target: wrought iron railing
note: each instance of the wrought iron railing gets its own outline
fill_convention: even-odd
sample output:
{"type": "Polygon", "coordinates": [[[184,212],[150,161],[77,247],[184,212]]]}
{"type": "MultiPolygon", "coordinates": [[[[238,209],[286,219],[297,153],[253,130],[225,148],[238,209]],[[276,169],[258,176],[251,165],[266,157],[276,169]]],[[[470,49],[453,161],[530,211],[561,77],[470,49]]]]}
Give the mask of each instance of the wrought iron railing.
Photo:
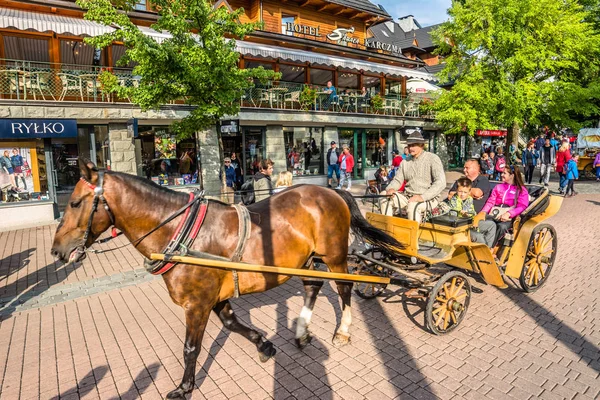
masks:
{"type": "MultiPolygon", "coordinates": [[[[111,68],[95,66],[60,64],[15,60],[0,59],[0,99],[46,101],[105,102],[130,102],[129,98],[119,98],[113,93],[105,91],[98,76],[105,70],[110,70],[117,78],[118,84],[127,87],[137,87],[141,77],[133,75],[132,69],[111,68]]],[[[376,101],[372,95],[364,96],[358,91],[353,89],[339,89],[335,95],[324,86],[288,82],[276,81],[262,84],[257,82],[242,93],[240,101],[243,108],[261,108],[306,111],[319,111],[343,113],[392,115],[410,117],[434,118],[433,114],[421,115],[419,104],[423,99],[411,96],[405,97],[395,94],[383,96],[381,101],[376,101]]]]}

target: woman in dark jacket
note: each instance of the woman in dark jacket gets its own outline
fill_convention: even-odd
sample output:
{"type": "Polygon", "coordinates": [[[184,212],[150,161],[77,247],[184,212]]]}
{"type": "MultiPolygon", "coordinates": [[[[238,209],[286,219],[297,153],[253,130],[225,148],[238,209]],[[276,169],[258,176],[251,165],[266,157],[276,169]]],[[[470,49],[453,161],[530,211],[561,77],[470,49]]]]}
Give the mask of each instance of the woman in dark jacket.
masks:
{"type": "Polygon", "coordinates": [[[259,168],[259,172],[254,175],[254,184],[255,202],[258,202],[269,197],[272,193],[273,189],[273,185],[271,180],[271,176],[273,173],[273,167],[274,163],[269,159],[265,159],[260,161],[259,168]]]}

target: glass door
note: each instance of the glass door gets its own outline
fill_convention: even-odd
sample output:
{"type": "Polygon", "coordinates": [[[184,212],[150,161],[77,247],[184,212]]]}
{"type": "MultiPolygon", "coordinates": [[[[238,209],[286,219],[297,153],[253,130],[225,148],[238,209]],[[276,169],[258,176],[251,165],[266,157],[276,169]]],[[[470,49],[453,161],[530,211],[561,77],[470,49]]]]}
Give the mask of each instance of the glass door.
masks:
{"type": "Polygon", "coordinates": [[[244,174],[249,178],[259,171],[259,163],[263,160],[264,156],[265,134],[265,128],[261,127],[247,127],[243,129],[244,156],[243,162],[245,167],[244,170],[244,174]]]}
{"type": "Polygon", "coordinates": [[[339,147],[341,152],[344,146],[348,146],[350,151],[354,158],[355,164],[353,175],[354,178],[363,178],[364,164],[365,161],[363,155],[365,152],[365,146],[366,144],[364,136],[364,129],[343,128],[338,130],[339,138],[339,147]]]}
{"type": "Polygon", "coordinates": [[[78,162],[78,150],[77,139],[61,138],[63,139],[51,139],[51,149],[53,169],[52,170],[53,178],[53,183],[55,191],[55,199],[60,213],[64,212],[67,203],[80,177],[78,162]]]}

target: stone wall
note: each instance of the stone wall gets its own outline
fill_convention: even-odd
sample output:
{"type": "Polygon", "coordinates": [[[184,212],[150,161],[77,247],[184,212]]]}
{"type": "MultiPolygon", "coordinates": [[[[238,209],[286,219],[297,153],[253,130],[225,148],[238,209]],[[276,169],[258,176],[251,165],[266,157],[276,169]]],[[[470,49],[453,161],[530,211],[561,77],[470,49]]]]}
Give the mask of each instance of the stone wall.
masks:
{"type": "Polygon", "coordinates": [[[115,171],[137,175],[137,166],[134,141],[132,134],[129,132],[125,123],[109,123],[109,130],[108,128],[109,137],[111,164],[111,169],[115,171]]]}
{"type": "Polygon", "coordinates": [[[211,197],[220,198],[220,193],[222,189],[222,184],[220,178],[220,172],[222,167],[220,163],[220,147],[216,127],[197,132],[197,136],[198,158],[200,163],[201,173],[201,182],[205,191],[206,195],[211,197]]]}
{"type": "Polygon", "coordinates": [[[274,175],[272,179],[274,185],[277,180],[277,175],[282,171],[286,171],[287,167],[286,163],[287,159],[283,129],[283,125],[269,125],[266,129],[266,157],[270,159],[274,162],[274,175]]]}
{"type": "Polygon", "coordinates": [[[334,126],[325,126],[323,134],[323,153],[322,160],[325,174],[327,174],[328,170],[327,162],[326,158],[327,152],[330,148],[332,146],[330,145],[331,141],[335,141],[338,145],[339,149],[339,139],[338,128],[334,126]]]}

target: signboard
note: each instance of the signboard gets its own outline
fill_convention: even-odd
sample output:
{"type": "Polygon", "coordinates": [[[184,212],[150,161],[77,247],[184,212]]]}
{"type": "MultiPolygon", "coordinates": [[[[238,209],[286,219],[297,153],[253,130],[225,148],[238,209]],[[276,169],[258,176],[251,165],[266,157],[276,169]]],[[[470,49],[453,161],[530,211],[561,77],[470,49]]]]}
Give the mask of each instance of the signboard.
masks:
{"type": "Polygon", "coordinates": [[[233,135],[239,133],[239,120],[225,120],[220,122],[220,131],[222,134],[226,134],[233,135]]]}
{"type": "Polygon", "coordinates": [[[314,27],[305,25],[295,24],[291,22],[287,22],[286,25],[286,31],[288,32],[292,32],[300,34],[309,35],[317,37],[321,36],[319,32],[320,27],[314,27]]]}
{"type": "Polygon", "coordinates": [[[334,29],[331,33],[326,36],[329,40],[340,43],[340,44],[344,43],[348,43],[359,44],[359,39],[348,36],[348,34],[354,33],[355,29],[356,28],[352,27],[348,29],[344,28],[340,28],[334,29]]]}
{"type": "Polygon", "coordinates": [[[491,137],[495,137],[506,136],[507,132],[506,130],[477,130],[476,133],[477,136],[491,137]]]}
{"type": "Polygon", "coordinates": [[[365,38],[364,43],[365,47],[369,49],[381,50],[400,55],[402,54],[401,47],[393,44],[379,41],[374,38],[365,38]]]}
{"type": "Polygon", "coordinates": [[[27,139],[50,138],[77,138],[77,124],[76,120],[64,119],[0,119],[0,138],[5,139],[27,139]]]}

